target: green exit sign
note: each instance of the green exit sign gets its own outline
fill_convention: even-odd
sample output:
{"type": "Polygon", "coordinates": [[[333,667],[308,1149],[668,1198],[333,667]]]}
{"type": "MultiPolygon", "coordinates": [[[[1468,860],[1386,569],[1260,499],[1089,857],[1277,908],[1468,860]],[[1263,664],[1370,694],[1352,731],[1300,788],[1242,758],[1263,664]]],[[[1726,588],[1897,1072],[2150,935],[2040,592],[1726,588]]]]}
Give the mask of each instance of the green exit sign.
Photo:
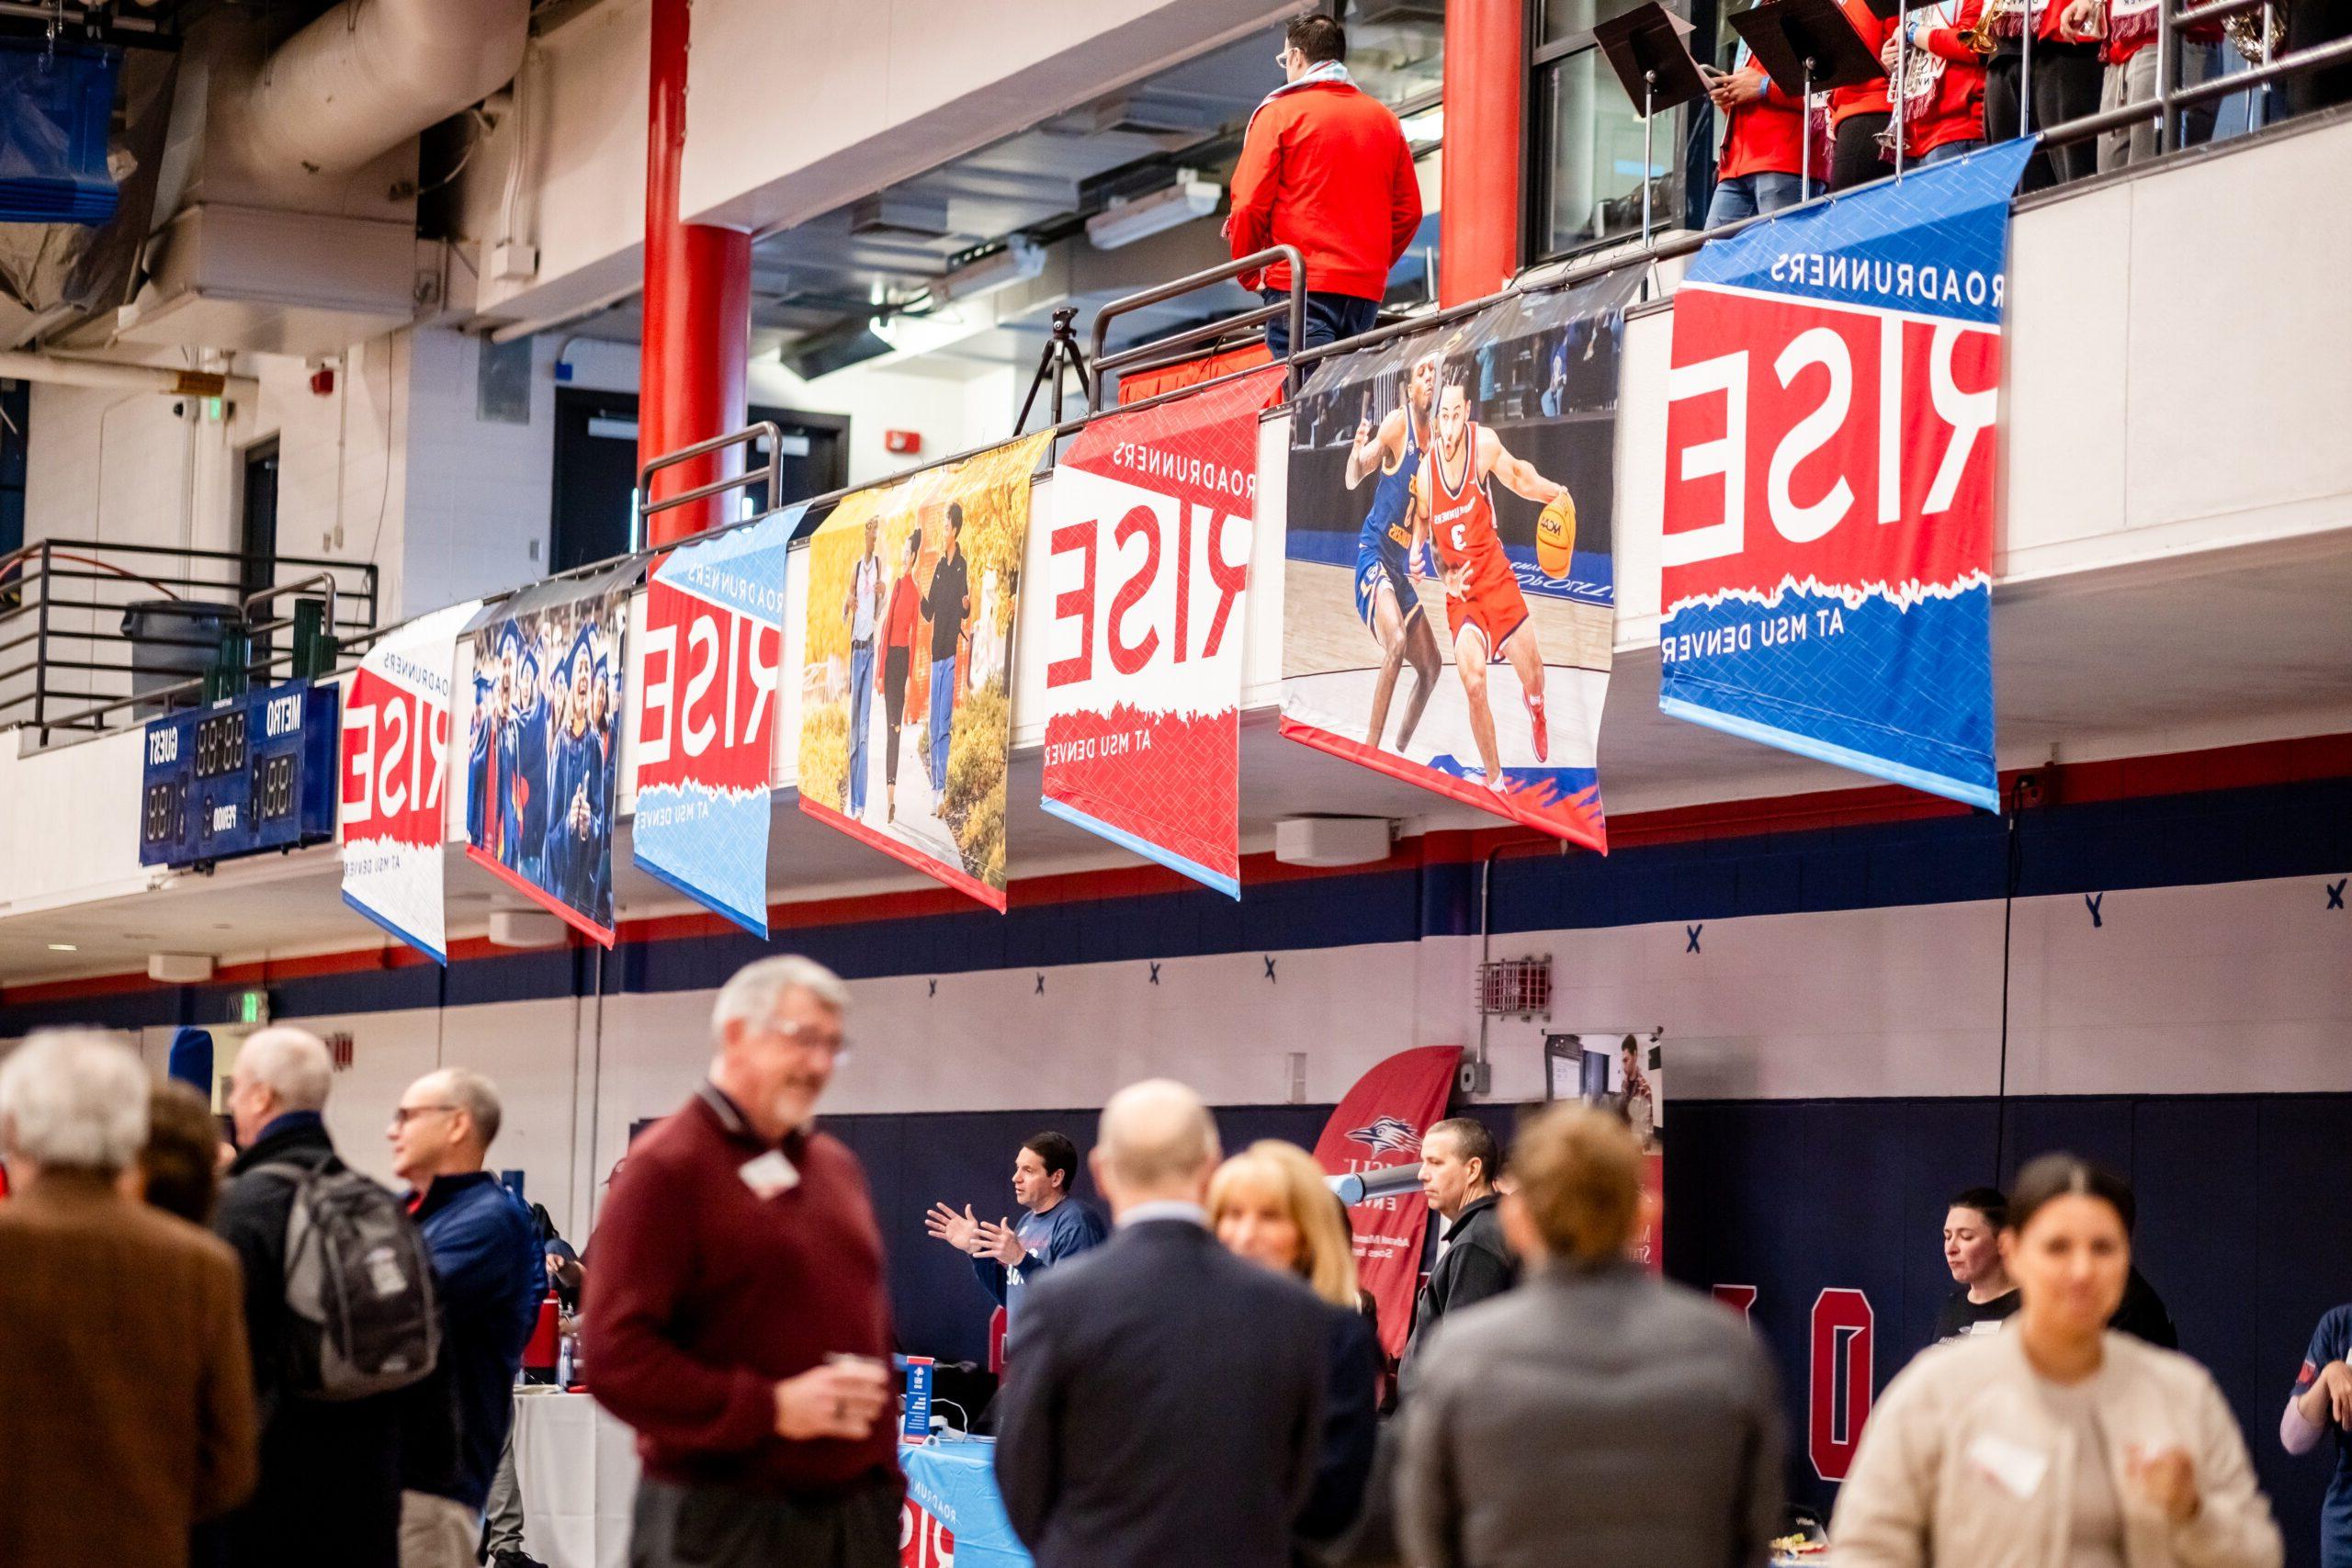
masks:
{"type": "Polygon", "coordinates": [[[233,1021],[242,1024],[257,1026],[266,1024],[270,1018],[268,995],[265,989],[252,988],[239,992],[233,999],[233,1021]]]}

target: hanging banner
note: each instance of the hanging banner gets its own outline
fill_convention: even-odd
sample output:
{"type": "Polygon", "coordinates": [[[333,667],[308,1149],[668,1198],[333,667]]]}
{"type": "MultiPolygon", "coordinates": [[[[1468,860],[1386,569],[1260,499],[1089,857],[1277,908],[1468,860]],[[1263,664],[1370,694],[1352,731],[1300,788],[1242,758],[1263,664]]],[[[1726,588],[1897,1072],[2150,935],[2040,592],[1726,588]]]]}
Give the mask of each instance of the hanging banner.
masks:
{"type": "Polygon", "coordinates": [[[798,763],[800,808],[1001,911],[1006,907],[1003,830],[1011,735],[1009,682],[1012,635],[1029,518],[1031,476],[1053,437],[1046,432],[1022,437],[971,457],[854,493],[838,504],[808,542],[804,565],[808,586],[798,763]]]}
{"type": "Polygon", "coordinates": [[[1655,1031],[1647,1034],[1548,1034],[1545,1038],[1548,1100],[1577,1100],[1623,1117],[1642,1147],[1644,1161],[1642,1224],[1632,1248],[1633,1256],[1654,1272],[1663,1272],[1663,1156],[1665,1104],[1662,1035],[1655,1031]]]}
{"type": "MultiPolygon", "coordinates": [[[[1460,1046],[1410,1048],[1383,1060],[1364,1074],[1337,1106],[1316,1145],[1315,1156],[1328,1174],[1336,1176],[1420,1163],[1422,1138],[1430,1125],[1443,1118],[1462,1053],[1460,1046]]],[[[1375,1298],[1380,1340],[1389,1357],[1400,1357],[1410,1331],[1430,1210],[1419,1190],[1370,1198],[1348,1211],[1361,1286],[1375,1298]]]]}
{"type": "Polygon", "coordinates": [[[428,614],[389,633],[370,648],[356,671],[342,710],[339,820],[343,836],[343,897],[346,904],[439,964],[447,964],[443,858],[448,784],[452,665],[458,632],[481,607],[478,600],[428,614]]]}
{"type": "Polygon", "coordinates": [[[1043,809],[1238,898],[1238,729],[1244,601],[1255,513],[1260,412],[1280,394],[1285,371],[1277,366],[1133,414],[1114,414],[1089,424],[1057,464],[1047,587],[1050,612],[1043,809]]]}
{"type": "Polygon", "coordinates": [[[1707,243],[1676,295],[1665,459],[1660,709],[1682,718],[1988,809],[1997,809],[1989,626],[2002,311],[2009,200],[2033,142],[2019,140],[1707,243]]]}
{"type": "Polygon", "coordinates": [[[469,726],[467,857],[604,946],[614,944],[611,848],[627,603],[639,567],[630,560],[587,578],[543,581],[475,614],[462,634],[475,695],[469,726]]]}
{"type": "Polygon", "coordinates": [[[1638,280],[1626,274],[1562,291],[1511,299],[1457,324],[1324,362],[1295,405],[1287,493],[1283,733],[1494,814],[1600,851],[1607,848],[1596,752],[1614,637],[1613,468],[1623,313],[1638,280]]]}
{"type": "Polygon", "coordinates": [[[796,506],[655,558],[648,577],[645,634],[637,654],[640,709],[636,747],[637,791],[631,852],[639,867],[764,939],[774,729],[778,693],[786,552],[805,508],[796,506]]]}

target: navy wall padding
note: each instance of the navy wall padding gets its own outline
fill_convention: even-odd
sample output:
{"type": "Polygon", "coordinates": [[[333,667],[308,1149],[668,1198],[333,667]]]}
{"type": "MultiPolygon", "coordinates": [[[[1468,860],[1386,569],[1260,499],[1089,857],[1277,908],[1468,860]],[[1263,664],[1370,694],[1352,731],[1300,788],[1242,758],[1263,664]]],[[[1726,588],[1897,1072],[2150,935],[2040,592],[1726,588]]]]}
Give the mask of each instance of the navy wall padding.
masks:
{"type": "MultiPolygon", "coordinates": [[[[2111,1162],[2133,1180],[2141,1201],[2135,1256],[2169,1306],[2186,1349],[2213,1371],[2234,1410],[2288,1540],[2290,1563],[2312,1568],[2324,1460],[2287,1456],[2277,1440],[2278,1419],[2311,1332],[2324,1312],[2352,1294],[2352,1095],[2153,1098],[2112,1097],[2012,1099],[2003,1181],[2031,1156],[2064,1147],[2111,1162]]],[[[1670,1274],[1699,1288],[1732,1282],[1758,1289],[1752,1318],[1775,1354],[1792,1432],[1792,1499],[1826,1514],[1835,1496],[1806,1459],[1811,1309],[1822,1289],[1859,1288],[1874,1308],[1874,1393],[1924,1345],[1951,1283],[1940,1258],[1940,1230],[1949,1196],[1992,1177],[1999,1110],[1991,1099],[1810,1101],[1669,1101],[1668,1106],[1667,1263],[1670,1274]]],[[[938,1200],[1001,1219],[1012,1213],[1009,1175],[1021,1138],[1050,1126],[1091,1146],[1095,1111],[829,1116],[825,1124],[856,1149],[869,1174],[888,1247],[900,1344],[911,1351],[984,1362],[989,1302],[963,1258],[924,1234],[922,1215],[938,1200]]],[[[1313,1146],[1330,1106],[1223,1107],[1216,1114],[1227,1149],[1270,1135],[1313,1146]]],[[[1523,1112],[1515,1106],[1477,1106],[1471,1111],[1507,1141],[1523,1112]]],[[[1079,1198],[1100,1206],[1099,1193],[1081,1177],[1079,1198]]]]}
{"type": "MultiPolygon", "coordinates": [[[[853,980],[1402,942],[1478,931],[1482,866],[1474,861],[1246,886],[1239,904],[1209,889],[1092,900],[1078,906],[1017,905],[1004,916],[985,909],[778,931],[769,942],[741,933],[625,942],[601,962],[589,948],[465,957],[447,967],[380,965],[268,983],[276,1015],[292,1018],[593,995],[631,993],[712,990],[744,963],[771,953],[803,952],[853,980]]],[[[1999,899],[2006,870],[2006,829],[2000,818],[1980,813],[1909,821],[1770,832],[1623,848],[1609,855],[1511,855],[1495,866],[1492,923],[1498,933],[1999,899]]],[[[2056,807],[2019,819],[2023,897],[2342,873],[2352,864],[2352,777],[2056,807]]],[[[0,992],[0,1036],[50,1025],[90,1024],[116,1029],[228,1022],[243,983],[162,989],[127,979],[124,990],[17,1002],[0,992]]]]}
{"type": "MultiPolygon", "coordinates": [[[[2235,1413],[2288,1540],[2290,1564],[2317,1562],[2316,1517],[2328,1467],[2322,1456],[2289,1457],[2278,1442],[2278,1417],[2311,1334],[2322,1314],[2352,1296],[2352,1095],[2041,1098],[2010,1100],[2004,1183],[2031,1156],[2064,1147],[2112,1163],[2134,1182],[2140,1207],[2134,1258],[2166,1302],[2186,1350],[2213,1371],[2235,1413]]],[[[1670,1273],[1696,1286],[1737,1282],[1759,1289],[1752,1317],[1776,1354],[1792,1427],[1792,1497],[1826,1511],[1835,1496],[1804,1456],[1812,1303],[1823,1288],[1860,1288],[1874,1307],[1873,1384],[1880,1389],[1927,1340],[1939,1303],[1952,1289],[1940,1260],[1940,1226],[1949,1195],[1992,1176],[1997,1109],[1990,1100],[1864,1100],[1668,1102],[1666,1258],[1670,1273]]]]}

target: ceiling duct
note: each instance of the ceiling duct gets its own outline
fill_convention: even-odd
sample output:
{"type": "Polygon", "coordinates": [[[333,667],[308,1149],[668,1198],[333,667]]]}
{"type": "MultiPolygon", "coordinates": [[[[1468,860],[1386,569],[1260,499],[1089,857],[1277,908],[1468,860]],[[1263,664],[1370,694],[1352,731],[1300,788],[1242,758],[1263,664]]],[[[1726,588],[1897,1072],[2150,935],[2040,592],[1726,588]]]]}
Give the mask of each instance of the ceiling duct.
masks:
{"type": "Polygon", "coordinates": [[[345,0],[272,50],[249,79],[230,78],[215,85],[221,148],[257,177],[289,182],[350,174],[427,128],[482,100],[513,79],[521,62],[528,35],[530,0],[345,0]]]}
{"type": "Polygon", "coordinates": [[[853,235],[869,238],[897,237],[930,241],[949,235],[946,198],[943,196],[925,196],[896,191],[885,191],[862,198],[852,207],[850,231],[853,235]]]}

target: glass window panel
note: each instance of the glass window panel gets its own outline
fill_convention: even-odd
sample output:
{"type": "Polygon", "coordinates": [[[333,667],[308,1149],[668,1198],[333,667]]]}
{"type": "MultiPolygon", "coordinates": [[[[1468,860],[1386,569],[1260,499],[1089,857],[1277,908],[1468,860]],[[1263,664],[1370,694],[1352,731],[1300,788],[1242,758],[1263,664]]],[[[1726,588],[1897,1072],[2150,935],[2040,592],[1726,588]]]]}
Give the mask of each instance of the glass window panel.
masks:
{"type": "Polygon", "coordinates": [[[1363,90],[1392,108],[1439,94],[1442,85],[1444,5],[1442,0],[1351,0],[1342,17],[1348,35],[1350,73],[1363,90]]]}
{"type": "MultiPolygon", "coordinates": [[[[1545,68],[1539,85],[1545,180],[1537,236],[1543,254],[1552,255],[1640,231],[1644,122],[1598,48],[1566,56],[1545,68]]],[[[1679,117],[1666,111],[1657,116],[1651,155],[1655,225],[1675,222],[1680,213],[1674,177],[1679,117]]]]}
{"type": "MultiPolygon", "coordinates": [[[[1540,43],[1548,44],[1589,32],[1597,24],[1634,9],[1643,0],[1542,0],[1540,43]]],[[[1668,9],[1679,9],[1670,4],[1668,9]]]]}

